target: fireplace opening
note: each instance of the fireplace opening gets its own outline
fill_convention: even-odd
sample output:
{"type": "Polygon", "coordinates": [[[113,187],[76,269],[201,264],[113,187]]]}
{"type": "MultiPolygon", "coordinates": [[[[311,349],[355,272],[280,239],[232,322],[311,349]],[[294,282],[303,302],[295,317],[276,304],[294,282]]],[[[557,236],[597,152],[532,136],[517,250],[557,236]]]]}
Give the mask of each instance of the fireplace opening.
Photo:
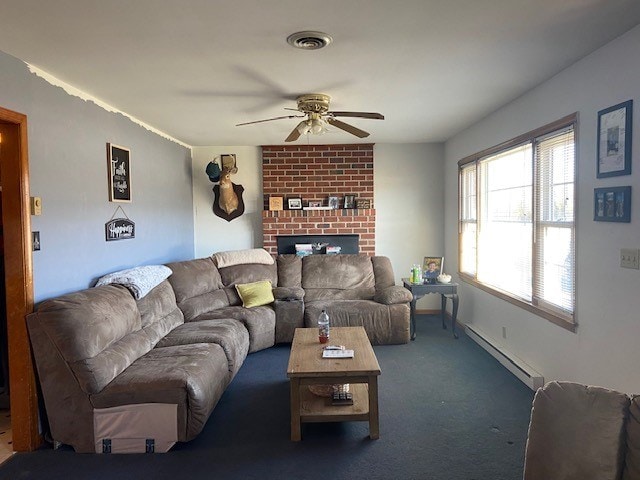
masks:
{"type": "Polygon", "coordinates": [[[276,236],[278,254],[296,254],[295,244],[310,244],[315,247],[320,246],[322,248],[314,248],[312,253],[326,253],[326,246],[340,247],[340,253],[345,254],[356,254],[360,253],[359,244],[359,234],[329,234],[325,235],[282,235],[276,236]]]}

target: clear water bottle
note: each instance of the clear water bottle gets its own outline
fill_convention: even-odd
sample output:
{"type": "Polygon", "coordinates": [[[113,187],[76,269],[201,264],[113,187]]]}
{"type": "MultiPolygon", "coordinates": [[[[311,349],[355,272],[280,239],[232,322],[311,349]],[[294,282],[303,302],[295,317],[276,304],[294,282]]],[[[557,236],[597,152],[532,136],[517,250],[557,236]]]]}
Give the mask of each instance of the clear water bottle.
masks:
{"type": "Polygon", "coordinates": [[[329,339],[330,322],[329,317],[326,311],[327,310],[323,310],[318,319],[319,335],[319,343],[327,343],[329,339]]]}

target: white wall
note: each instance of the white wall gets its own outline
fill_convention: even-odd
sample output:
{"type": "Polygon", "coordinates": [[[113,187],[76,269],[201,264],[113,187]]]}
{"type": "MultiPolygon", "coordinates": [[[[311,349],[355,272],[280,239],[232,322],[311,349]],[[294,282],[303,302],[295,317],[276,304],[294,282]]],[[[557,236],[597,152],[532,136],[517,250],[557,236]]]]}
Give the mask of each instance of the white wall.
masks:
{"type": "Polygon", "coordinates": [[[36,302],[53,296],[90,287],[98,276],[117,270],[143,264],[162,263],[193,258],[193,230],[190,150],[147,130],[121,114],[109,112],[93,103],[71,95],[30,72],[24,62],[0,52],[0,106],[27,115],[29,155],[29,186],[31,195],[42,197],[42,215],[31,217],[32,229],[41,233],[41,250],[33,253],[34,295],[36,302]],[[132,203],[111,203],[108,198],[106,142],[125,146],[131,150],[132,203]],[[105,242],[104,225],[114,214],[119,204],[136,226],[136,238],[111,242],[105,242]]]}
{"type": "Polygon", "coordinates": [[[457,237],[457,161],[465,156],[492,146],[572,113],[578,111],[577,228],[577,333],[572,333],[543,319],[468,285],[463,284],[460,296],[460,319],[472,323],[487,335],[543,374],[546,381],[557,379],[600,385],[640,394],[640,371],[637,366],[640,355],[637,345],[640,334],[640,271],[619,268],[619,251],[621,247],[640,248],[640,166],[637,161],[640,147],[640,25],[626,34],[568,68],[553,78],[448,141],[445,150],[446,213],[445,240],[449,269],[453,270],[451,261],[456,261],[457,237]],[[635,162],[632,175],[596,180],[596,136],[598,111],[629,99],[634,99],[633,155],[635,162]],[[632,185],[632,221],[628,224],[593,222],[593,190],[597,187],[632,185]],[[507,326],[507,340],[502,339],[502,326],[507,326]]]}
{"type": "MultiPolygon", "coordinates": [[[[396,278],[396,284],[401,284],[401,277],[409,277],[409,270],[414,263],[422,264],[423,257],[444,255],[444,240],[442,228],[444,221],[443,199],[444,195],[443,174],[444,145],[440,144],[375,144],[374,149],[374,202],[376,210],[376,254],[388,256],[391,260],[396,278]]],[[[440,300],[438,295],[427,295],[418,302],[417,309],[440,309],[440,300]]],[[[445,257],[445,271],[448,264],[445,257]]]]}
{"type": "MultiPolygon", "coordinates": [[[[262,212],[263,206],[262,183],[262,159],[260,147],[235,146],[213,146],[209,147],[193,147],[192,152],[193,180],[193,210],[195,241],[195,258],[205,257],[219,251],[262,247],[262,212]],[[245,207],[245,213],[229,222],[214,214],[212,208],[214,199],[213,186],[205,172],[207,164],[222,154],[236,154],[237,173],[232,176],[232,182],[244,186],[243,198],[245,207]]],[[[219,157],[217,163],[221,166],[219,157]]]]}

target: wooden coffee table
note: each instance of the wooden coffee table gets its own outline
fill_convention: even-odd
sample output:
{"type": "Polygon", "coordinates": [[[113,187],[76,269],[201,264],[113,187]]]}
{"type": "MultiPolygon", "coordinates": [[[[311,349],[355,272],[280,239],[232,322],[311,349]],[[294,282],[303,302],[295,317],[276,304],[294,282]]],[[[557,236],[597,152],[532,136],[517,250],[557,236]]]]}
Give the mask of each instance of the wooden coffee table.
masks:
{"type": "Polygon", "coordinates": [[[348,349],[354,350],[354,358],[328,359],[322,358],[323,345],[318,342],[318,328],[299,328],[295,330],[287,372],[290,381],[291,421],[291,441],[301,441],[301,423],[318,422],[369,421],[369,438],[379,439],[378,382],[378,377],[381,372],[377,359],[363,327],[332,327],[330,331],[330,345],[343,345],[348,349]],[[353,405],[332,406],[330,398],[316,396],[310,392],[308,386],[317,384],[349,384],[353,399],[353,405]]]}

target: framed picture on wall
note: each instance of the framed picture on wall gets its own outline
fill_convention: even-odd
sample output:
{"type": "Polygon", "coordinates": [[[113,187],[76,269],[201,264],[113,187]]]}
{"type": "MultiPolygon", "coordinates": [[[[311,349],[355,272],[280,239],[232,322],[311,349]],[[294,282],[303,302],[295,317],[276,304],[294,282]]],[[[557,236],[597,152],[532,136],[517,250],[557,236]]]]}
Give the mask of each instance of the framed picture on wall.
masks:
{"type": "Polygon", "coordinates": [[[620,222],[629,223],[631,218],[630,216],[631,204],[631,186],[625,186],[621,187],[616,187],[598,188],[594,189],[594,221],[615,222],[620,222]]]}
{"type": "Polygon", "coordinates": [[[629,100],[598,112],[597,151],[597,178],[603,178],[631,174],[632,119],[633,101],[629,100]]]}
{"type": "Polygon", "coordinates": [[[109,143],[107,143],[107,155],[108,159],[109,201],[114,202],[131,202],[132,195],[131,186],[131,169],[130,150],[124,147],[109,143]]]}
{"type": "Polygon", "coordinates": [[[327,201],[327,205],[332,209],[338,209],[339,207],[339,198],[336,196],[329,196],[327,201]]]}

